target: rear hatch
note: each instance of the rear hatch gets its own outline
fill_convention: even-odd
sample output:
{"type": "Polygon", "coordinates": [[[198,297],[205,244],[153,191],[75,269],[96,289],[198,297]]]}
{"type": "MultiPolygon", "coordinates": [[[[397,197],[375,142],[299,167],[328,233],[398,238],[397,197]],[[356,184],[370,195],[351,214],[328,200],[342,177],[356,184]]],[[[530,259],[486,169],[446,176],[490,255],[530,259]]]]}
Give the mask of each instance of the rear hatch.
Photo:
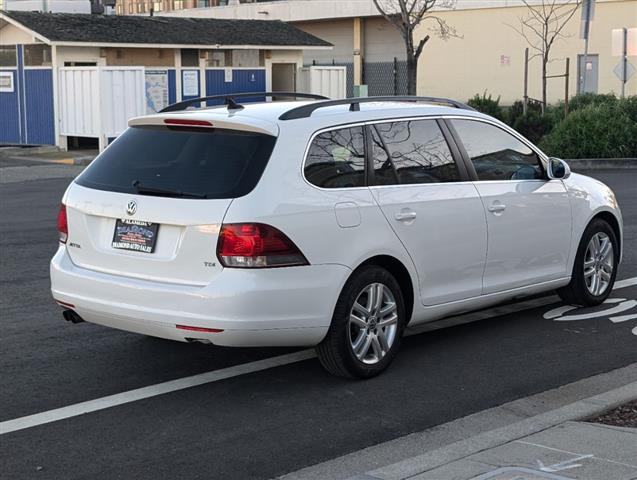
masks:
{"type": "Polygon", "coordinates": [[[152,125],[133,125],[100,155],[92,163],[75,181],[65,196],[69,233],[66,247],[73,262],[84,268],[112,274],[150,280],[191,285],[203,285],[211,281],[222,269],[216,256],[216,245],[221,224],[232,199],[249,193],[257,184],[272,152],[277,137],[262,131],[239,130],[203,121],[191,126],[180,120],[178,125],[166,125],[151,116],[152,125]]]}

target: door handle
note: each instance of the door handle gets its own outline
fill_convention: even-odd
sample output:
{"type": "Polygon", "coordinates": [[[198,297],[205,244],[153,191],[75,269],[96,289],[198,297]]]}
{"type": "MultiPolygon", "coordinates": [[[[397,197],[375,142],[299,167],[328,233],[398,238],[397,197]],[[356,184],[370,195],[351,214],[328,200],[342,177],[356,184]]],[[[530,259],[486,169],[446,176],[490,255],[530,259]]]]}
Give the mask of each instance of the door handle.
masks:
{"type": "Polygon", "coordinates": [[[415,211],[410,211],[404,210],[406,211],[401,211],[396,213],[395,215],[395,219],[399,221],[410,221],[415,219],[417,215],[415,211]]]}
{"type": "Polygon", "coordinates": [[[492,204],[488,207],[488,211],[494,213],[499,213],[503,212],[506,208],[506,204],[497,203],[493,203],[495,204],[492,204]]]}

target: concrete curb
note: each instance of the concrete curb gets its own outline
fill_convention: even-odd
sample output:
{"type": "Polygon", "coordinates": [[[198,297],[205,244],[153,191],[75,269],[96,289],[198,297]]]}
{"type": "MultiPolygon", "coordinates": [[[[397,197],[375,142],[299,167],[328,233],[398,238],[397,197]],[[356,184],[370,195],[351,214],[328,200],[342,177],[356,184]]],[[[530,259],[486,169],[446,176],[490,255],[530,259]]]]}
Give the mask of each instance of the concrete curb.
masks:
{"type": "Polygon", "coordinates": [[[625,367],[584,379],[499,406],[484,410],[459,419],[377,445],[281,476],[280,480],[318,480],[323,478],[357,480],[402,480],[462,459],[469,456],[539,432],[570,420],[580,420],[601,414],[637,397],[637,362],[625,367]]]}
{"type": "Polygon", "coordinates": [[[47,154],[60,152],[59,147],[55,146],[36,146],[32,147],[24,146],[4,146],[0,145],[0,154],[14,156],[47,154]]]}
{"type": "Polygon", "coordinates": [[[637,168],[637,158],[628,158],[616,159],[613,158],[609,159],[577,159],[565,160],[573,170],[609,169],[633,169],[637,168]]]}
{"type": "Polygon", "coordinates": [[[612,409],[624,403],[637,397],[637,381],[624,386],[565,406],[498,429],[492,430],[407,460],[372,471],[367,473],[374,478],[385,480],[401,480],[461,459],[485,450],[503,445],[507,443],[533,434],[568,421],[585,419],[612,409]]]}

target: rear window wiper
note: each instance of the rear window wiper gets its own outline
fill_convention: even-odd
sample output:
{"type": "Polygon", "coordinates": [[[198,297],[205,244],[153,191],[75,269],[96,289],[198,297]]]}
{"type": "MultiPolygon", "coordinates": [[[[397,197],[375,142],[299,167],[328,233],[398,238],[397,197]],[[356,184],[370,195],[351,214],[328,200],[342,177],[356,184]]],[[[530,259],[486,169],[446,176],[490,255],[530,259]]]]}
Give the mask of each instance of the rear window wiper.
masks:
{"type": "Polygon", "coordinates": [[[132,183],[133,188],[135,188],[138,194],[155,194],[164,196],[175,197],[203,198],[204,199],[209,197],[205,194],[195,193],[182,191],[142,185],[139,180],[134,180],[132,183]]]}

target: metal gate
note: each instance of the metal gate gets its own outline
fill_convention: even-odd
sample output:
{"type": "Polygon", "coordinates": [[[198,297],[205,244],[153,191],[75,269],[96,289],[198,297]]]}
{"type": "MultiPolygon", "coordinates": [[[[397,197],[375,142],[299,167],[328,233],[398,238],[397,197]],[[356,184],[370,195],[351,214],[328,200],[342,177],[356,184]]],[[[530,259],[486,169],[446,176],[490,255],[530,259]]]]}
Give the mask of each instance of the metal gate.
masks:
{"type": "Polygon", "coordinates": [[[101,151],[107,144],[109,139],[116,137],[126,129],[130,118],[146,114],[145,68],[141,67],[65,67],[59,69],[59,103],[60,135],[98,138],[101,151]]]}

